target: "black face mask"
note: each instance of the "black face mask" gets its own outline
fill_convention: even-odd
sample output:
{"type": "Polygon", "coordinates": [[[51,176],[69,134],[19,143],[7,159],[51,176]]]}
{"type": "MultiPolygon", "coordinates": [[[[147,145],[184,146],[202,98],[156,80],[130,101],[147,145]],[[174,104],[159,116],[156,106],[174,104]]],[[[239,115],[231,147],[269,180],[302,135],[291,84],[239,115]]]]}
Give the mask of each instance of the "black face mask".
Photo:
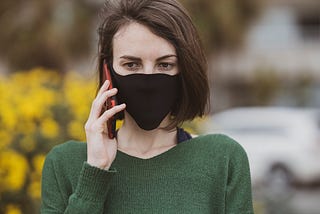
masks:
{"type": "Polygon", "coordinates": [[[173,76],[159,73],[153,74],[143,74],[139,73],[122,76],[116,73],[111,66],[109,66],[115,82],[115,85],[118,89],[117,100],[118,98],[119,103],[126,103],[126,110],[136,122],[139,127],[145,130],[152,130],[158,127],[162,121],[172,110],[178,100],[179,88],[179,74],[173,76]]]}

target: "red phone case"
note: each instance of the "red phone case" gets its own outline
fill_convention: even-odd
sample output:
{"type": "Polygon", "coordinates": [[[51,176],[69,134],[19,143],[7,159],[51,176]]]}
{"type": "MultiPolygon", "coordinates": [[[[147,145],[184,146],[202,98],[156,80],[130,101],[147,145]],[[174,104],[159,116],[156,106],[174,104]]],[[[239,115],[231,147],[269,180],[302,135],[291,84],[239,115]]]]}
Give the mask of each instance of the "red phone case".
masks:
{"type": "MultiPolygon", "coordinates": [[[[113,139],[115,137],[116,121],[114,116],[110,117],[107,122],[108,135],[110,139],[113,139]]],[[[105,60],[104,63],[103,68],[104,70],[107,81],[108,79],[110,83],[108,89],[109,90],[113,88],[112,80],[110,71],[106,62],[105,60]]],[[[108,97],[106,104],[107,109],[109,109],[115,106],[116,105],[116,101],[114,96],[109,98],[108,97]]]]}

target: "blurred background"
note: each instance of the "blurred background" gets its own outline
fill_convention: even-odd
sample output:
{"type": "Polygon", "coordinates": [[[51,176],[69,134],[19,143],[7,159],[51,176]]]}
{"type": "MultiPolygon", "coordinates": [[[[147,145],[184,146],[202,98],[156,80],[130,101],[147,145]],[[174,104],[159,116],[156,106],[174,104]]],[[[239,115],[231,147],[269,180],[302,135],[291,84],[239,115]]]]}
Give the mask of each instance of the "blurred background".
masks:
{"type": "MultiPolygon", "coordinates": [[[[252,176],[255,213],[320,214],[320,118],[319,114],[320,100],[320,1],[313,0],[181,0],[190,13],[200,33],[208,57],[211,92],[211,110],[207,117],[186,123],[184,127],[194,134],[215,133],[224,133],[236,139],[247,150],[252,176]]],[[[103,4],[103,0],[28,0],[0,0],[0,200],[0,213],[11,214],[30,213],[39,213],[41,172],[46,153],[54,146],[70,139],[85,141],[83,126],[87,118],[97,85],[97,74],[96,63],[98,34],[97,30],[100,21],[99,12],[103,4]]]]}

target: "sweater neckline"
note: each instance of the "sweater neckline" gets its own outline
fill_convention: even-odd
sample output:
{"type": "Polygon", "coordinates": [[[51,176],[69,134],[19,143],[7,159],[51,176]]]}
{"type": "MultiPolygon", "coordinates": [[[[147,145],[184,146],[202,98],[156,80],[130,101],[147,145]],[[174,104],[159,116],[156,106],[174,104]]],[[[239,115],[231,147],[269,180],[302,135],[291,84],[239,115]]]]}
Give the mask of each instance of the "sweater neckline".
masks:
{"type": "Polygon", "coordinates": [[[122,156],[124,158],[132,160],[148,161],[150,161],[156,159],[161,159],[163,155],[164,156],[165,156],[178,149],[177,147],[181,144],[192,139],[191,135],[182,128],[178,127],[177,128],[177,144],[174,146],[156,155],[149,158],[142,158],[135,156],[129,154],[118,149],[117,151],[118,155],[122,156]]]}
{"type": "Polygon", "coordinates": [[[117,150],[117,156],[122,159],[124,159],[128,161],[139,162],[150,162],[158,160],[166,159],[166,157],[174,153],[182,148],[186,144],[192,143],[189,141],[192,141],[196,138],[191,138],[193,139],[189,139],[177,144],[169,149],[161,153],[156,155],[149,158],[142,158],[135,156],[131,155],[120,150],[117,150]]]}

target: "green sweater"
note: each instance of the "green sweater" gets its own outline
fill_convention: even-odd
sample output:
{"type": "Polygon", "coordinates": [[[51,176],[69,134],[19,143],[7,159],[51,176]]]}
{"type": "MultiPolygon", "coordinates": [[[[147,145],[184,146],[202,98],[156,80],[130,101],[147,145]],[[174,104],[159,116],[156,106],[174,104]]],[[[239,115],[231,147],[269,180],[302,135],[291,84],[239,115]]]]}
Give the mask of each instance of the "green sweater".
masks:
{"type": "Polygon", "coordinates": [[[135,213],[139,214],[148,213],[156,214],[160,213],[171,214],[203,214],[210,213],[221,214],[225,213],[232,214],[253,214],[249,166],[246,153],[238,143],[224,135],[205,135],[185,141],[165,152],[149,159],[143,159],[131,156],[125,153],[118,151],[110,170],[103,170],[86,164],[86,144],[72,141],[57,146],[47,155],[42,174],[42,205],[41,210],[42,214],[60,213],[79,214],[83,213],[98,214],[106,213],[111,214],[135,213]]]}

